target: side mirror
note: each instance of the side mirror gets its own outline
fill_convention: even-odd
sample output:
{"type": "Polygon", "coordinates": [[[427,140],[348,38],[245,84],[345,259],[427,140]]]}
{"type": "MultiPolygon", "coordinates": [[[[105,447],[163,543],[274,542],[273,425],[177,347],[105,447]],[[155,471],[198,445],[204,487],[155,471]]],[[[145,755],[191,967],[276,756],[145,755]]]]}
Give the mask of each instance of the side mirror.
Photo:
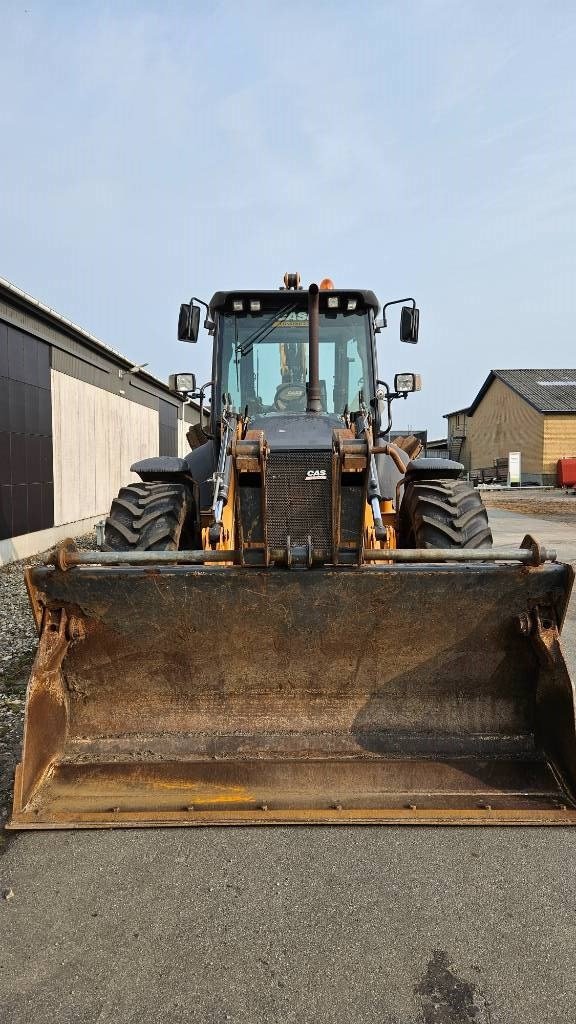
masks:
{"type": "Polygon", "coordinates": [[[168,385],[171,390],[184,394],[190,393],[196,391],[196,378],[194,373],[177,373],[169,376],[168,385]]]}
{"type": "Polygon", "coordinates": [[[406,394],[417,391],[420,391],[422,386],[421,377],[419,374],[411,373],[400,373],[395,375],[394,382],[394,390],[399,394],[406,394]]]}
{"type": "Polygon", "coordinates": [[[178,340],[190,342],[196,342],[198,338],[200,321],[200,307],[190,304],[181,304],[178,325],[178,340]]]}
{"type": "Polygon", "coordinates": [[[404,306],[401,311],[400,328],[400,341],[414,344],[418,342],[419,323],[419,309],[416,307],[408,307],[404,306]]]}

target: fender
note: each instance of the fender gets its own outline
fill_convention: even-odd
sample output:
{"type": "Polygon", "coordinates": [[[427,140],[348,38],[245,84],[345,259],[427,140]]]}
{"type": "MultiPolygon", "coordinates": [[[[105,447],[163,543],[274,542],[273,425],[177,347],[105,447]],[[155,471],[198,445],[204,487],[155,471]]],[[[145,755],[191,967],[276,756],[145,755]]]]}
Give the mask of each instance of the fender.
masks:
{"type": "Polygon", "coordinates": [[[169,456],[159,456],[137,461],[131,465],[130,470],[139,475],[143,482],[158,480],[187,482],[192,479],[187,463],[183,458],[169,456]]]}
{"type": "Polygon", "coordinates": [[[429,458],[423,457],[409,462],[406,468],[406,480],[441,479],[458,479],[464,471],[464,465],[458,462],[449,459],[429,458]]]}
{"type": "Polygon", "coordinates": [[[131,472],[137,473],[144,482],[157,480],[162,481],[187,483],[193,488],[196,505],[199,509],[209,507],[212,493],[211,477],[215,470],[216,466],[217,453],[214,442],[207,442],[192,451],[184,458],[172,456],[159,456],[137,461],[131,465],[131,472]]]}

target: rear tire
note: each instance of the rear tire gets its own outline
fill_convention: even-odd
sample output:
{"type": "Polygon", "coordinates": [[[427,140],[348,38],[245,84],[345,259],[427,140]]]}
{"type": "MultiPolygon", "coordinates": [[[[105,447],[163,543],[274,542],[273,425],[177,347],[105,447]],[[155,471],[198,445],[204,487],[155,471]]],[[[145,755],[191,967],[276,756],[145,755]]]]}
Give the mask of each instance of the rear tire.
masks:
{"type": "Polygon", "coordinates": [[[493,541],[486,510],[479,493],[466,481],[450,479],[424,479],[407,481],[400,510],[400,546],[410,548],[473,548],[492,546],[493,541]]]}
{"type": "Polygon", "coordinates": [[[176,550],[189,546],[192,539],[193,498],[190,489],[184,484],[158,481],[132,483],[122,488],[112,503],[110,514],[106,520],[104,549],[120,551],[135,550],[176,550]]]}

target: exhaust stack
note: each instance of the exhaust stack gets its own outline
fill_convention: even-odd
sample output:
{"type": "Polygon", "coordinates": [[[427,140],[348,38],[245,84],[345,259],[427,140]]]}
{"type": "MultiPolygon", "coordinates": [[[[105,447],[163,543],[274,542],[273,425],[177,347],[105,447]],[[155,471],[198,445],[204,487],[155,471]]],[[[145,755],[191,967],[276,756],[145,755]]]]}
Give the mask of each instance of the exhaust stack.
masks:
{"type": "Polygon", "coordinates": [[[322,410],[319,375],[319,286],[313,283],[309,286],[308,293],[309,344],[309,378],[307,388],[307,400],[306,413],[321,414],[322,410]]]}

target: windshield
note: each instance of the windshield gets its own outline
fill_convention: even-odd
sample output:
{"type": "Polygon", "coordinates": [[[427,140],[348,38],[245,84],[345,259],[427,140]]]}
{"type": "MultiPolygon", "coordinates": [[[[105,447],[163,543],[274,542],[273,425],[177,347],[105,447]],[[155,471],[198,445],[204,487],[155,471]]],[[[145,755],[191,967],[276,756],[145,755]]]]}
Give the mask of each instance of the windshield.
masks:
{"type": "MultiPolygon", "coordinates": [[[[252,316],[221,313],[222,363],[222,392],[230,394],[233,406],[240,412],[248,407],[248,415],[300,413],[306,411],[306,383],[308,379],[308,313],[293,307],[280,306],[275,310],[268,310],[261,315],[252,316]]],[[[320,314],[319,345],[319,370],[322,407],[324,412],[341,415],[347,406],[350,412],[360,410],[360,392],[368,403],[373,389],[370,357],[368,312],[345,314],[320,314]]]]}

